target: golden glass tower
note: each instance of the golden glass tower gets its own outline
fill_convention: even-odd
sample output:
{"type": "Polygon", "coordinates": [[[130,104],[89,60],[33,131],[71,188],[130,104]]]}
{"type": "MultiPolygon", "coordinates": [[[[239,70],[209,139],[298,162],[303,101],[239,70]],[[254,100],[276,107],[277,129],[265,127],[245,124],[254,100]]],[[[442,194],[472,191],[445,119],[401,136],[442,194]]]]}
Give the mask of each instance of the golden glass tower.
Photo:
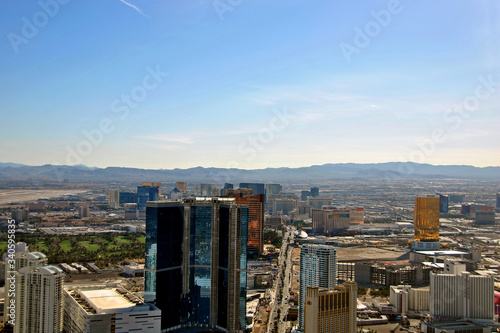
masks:
{"type": "Polygon", "coordinates": [[[415,241],[426,242],[439,242],[439,205],[440,201],[439,196],[429,196],[427,197],[419,196],[415,198],[415,241]]]}

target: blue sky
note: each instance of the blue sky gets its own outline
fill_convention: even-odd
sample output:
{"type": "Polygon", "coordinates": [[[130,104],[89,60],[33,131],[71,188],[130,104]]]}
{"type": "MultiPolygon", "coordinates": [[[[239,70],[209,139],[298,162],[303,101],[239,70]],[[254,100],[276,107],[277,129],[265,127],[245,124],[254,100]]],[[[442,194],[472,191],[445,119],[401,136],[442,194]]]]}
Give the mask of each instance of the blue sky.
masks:
{"type": "Polygon", "coordinates": [[[0,162],[14,162],[32,165],[53,164],[82,164],[101,167],[118,166],[147,168],[234,167],[249,169],[286,166],[295,167],[326,163],[408,161],[436,164],[466,164],[478,166],[500,166],[500,4],[495,1],[362,1],[328,1],[200,0],[186,1],[146,0],[40,0],[3,2],[0,14],[0,107],[1,113],[0,162]]]}

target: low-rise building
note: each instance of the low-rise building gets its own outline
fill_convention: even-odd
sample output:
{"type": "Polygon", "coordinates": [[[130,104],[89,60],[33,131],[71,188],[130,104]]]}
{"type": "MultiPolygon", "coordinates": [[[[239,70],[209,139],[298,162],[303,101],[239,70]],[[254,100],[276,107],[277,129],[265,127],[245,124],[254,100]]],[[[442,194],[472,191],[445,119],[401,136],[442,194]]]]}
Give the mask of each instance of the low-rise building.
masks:
{"type": "Polygon", "coordinates": [[[480,333],[478,332],[488,333],[492,332],[491,327],[476,322],[470,321],[455,321],[453,322],[444,322],[436,323],[426,322],[422,322],[422,332],[427,333],[437,333],[435,332],[444,333],[480,333]]]}
{"type": "Polygon", "coordinates": [[[64,287],[64,331],[75,333],[110,333],[114,332],[118,333],[131,332],[160,332],[161,316],[161,310],[149,304],[144,303],[143,300],[133,294],[118,286],[111,288],[93,285],[94,286],[64,287]]]}
{"type": "Polygon", "coordinates": [[[144,276],[144,264],[138,264],[134,262],[131,262],[130,265],[125,266],[124,269],[124,273],[125,275],[137,277],[138,276],[144,276]]]}

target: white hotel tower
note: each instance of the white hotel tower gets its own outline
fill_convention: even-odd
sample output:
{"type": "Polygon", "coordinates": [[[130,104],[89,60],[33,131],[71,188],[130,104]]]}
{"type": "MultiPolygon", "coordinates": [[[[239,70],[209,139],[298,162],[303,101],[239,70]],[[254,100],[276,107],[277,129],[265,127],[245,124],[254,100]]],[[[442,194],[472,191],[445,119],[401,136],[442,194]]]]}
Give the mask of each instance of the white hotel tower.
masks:
{"type": "MultiPolygon", "coordinates": [[[[11,302],[11,298],[9,298],[9,293],[5,292],[4,325],[11,320],[15,320],[14,333],[47,333],[51,332],[58,333],[62,331],[62,293],[64,273],[60,268],[51,265],[47,265],[48,259],[43,253],[37,252],[15,252],[15,270],[13,282],[15,286],[13,300],[15,303],[15,319],[8,316],[7,307],[11,302]]],[[[18,243],[20,250],[27,249],[26,244],[18,243]]]]}
{"type": "Polygon", "coordinates": [[[306,244],[301,248],[300,259],[300,280],[299,309],[299,330],[303,332],[304,330],[304,306],[306,291],[308,286],[323,288],[334,289],[337,283],[337,257],[335,247],[326,245],[306,244]]]}
{"type": "Polygon", "coordinates": [[[456,274],[437,274],[431,273],[430,278],[430,314],[433,321],[454,321],[458,319],[481,319],[491,321],[494,319],[494,276],[487,276],[473,275],[468,272],[462,271],[456,274]]]}

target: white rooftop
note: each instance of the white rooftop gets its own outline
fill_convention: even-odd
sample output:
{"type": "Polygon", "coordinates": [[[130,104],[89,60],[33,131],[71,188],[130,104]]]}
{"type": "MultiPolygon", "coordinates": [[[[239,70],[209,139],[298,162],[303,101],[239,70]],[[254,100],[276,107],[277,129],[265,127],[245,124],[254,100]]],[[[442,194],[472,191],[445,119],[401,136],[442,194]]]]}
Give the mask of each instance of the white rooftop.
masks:
{"type": "Polygon", "coordinates": [[[96,314],[129,312],[138,306],[133,302],[132,302],[123,295],[119,293],[114,289],[83,290],[79,291],[81,297],[85,299],[88,305],[95,309],[96,314]]]}

